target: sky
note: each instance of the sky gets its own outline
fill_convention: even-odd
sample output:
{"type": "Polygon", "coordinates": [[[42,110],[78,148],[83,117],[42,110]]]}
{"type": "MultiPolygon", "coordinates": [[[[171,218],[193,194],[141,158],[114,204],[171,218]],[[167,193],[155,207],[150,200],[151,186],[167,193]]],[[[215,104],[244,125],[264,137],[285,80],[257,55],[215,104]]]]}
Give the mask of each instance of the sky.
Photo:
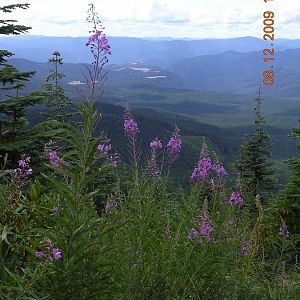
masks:
{"type": "MultiPolygon", "coordinates": [[[[199,39],[210,38],[223,38],[248,36],[263,37],[263,12],[269,10],[275,11],[275,30],[276,38],[300,38],[300,0],[276,0],[266,3],[262,0],[139,0],[94,0],[94,4],[101,20],[106,28],[106,35],[111,36],[152,37],[193,38],[199,39]]],[[[27,10],[23,10],[4,16],[18,20],[22,24],[32,27],[30,35],[63,36],[88,36],[89,26],[85,20],[87,8],[91,0],[27,0],[22,1],[16,0],[1,0],[1,6],[13,3],[30,3],[31,7],[27,10]]],[[[1,20],[4,14],[0,14],[1,20]]]]}

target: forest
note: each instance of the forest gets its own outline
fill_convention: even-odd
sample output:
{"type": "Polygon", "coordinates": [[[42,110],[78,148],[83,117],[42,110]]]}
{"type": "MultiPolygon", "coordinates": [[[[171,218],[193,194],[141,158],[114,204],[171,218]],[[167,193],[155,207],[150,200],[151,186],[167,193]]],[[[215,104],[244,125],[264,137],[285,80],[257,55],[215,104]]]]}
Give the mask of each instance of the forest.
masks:
{"type": "MultiPolygon", "coordinates": [[[[94,5],[90,3],[87,15],[90,31],[81,47],[89,49],[89,61],[82,76],[83,84],[70,94],[66,89],[63,58],[58,49],[49,55],[48,63],[51,67],[41,84],[32,83],[36,70],[17,69],[10,49],[0,50],[0,300],[21,299],[262,299],[299,299],[300,291],[300,221],[300,194],[299,123],[293,131],[269,125],[264,117],[264,96],[259,86],[253,100],[252,125],[226,128],[188,117],[189,114],[208,114],[219,110],[229,115],[237,112],[215,103],[198,108],[190,101],[174,103],[173,112],[165,109],[153,87],[141,89],[141,81],[133,91],[121,89],[131,97],[134,93],[141,103],[145,100],[156,101],[160,106],[158,110],[128,102],[102,101],[116,97],[113,93],[106,99],[105,90],[109,62],[115,53],[94,5]]],[[[31,28],[20,24],[13,18],[14,11],[30,11],[30,4],[13,4],[0,7],[5,19],[0,20],[0,36],[16,36],[28,33],[31,28]]],[[[184,76],[196,78],[186,70],[184,76]]],[[[131,78],[127,78],[131,85],[136,81],[131,78]]],[[[166,87],[174,92],[174,87],[166,87]]]]}

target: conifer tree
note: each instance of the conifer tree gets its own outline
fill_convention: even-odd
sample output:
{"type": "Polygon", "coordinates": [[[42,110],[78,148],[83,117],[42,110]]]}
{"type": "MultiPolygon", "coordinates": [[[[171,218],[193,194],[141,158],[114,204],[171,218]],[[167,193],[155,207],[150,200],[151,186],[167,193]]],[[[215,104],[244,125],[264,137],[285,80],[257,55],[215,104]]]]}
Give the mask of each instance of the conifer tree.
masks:
{"type": "MultiPolygon", "coordinates": [[[[11,65],[7,64],[7,59],[13,56],[13,54],[7,50],[0,50],[0,84],[4,85],[9,84],[13,85],[26,80],[33,76],[34,72],[20,72],[15,68],[11,65]]],[[[18,21],[9,19],[0,20],[0,35],[18,35],[22,33],[27,33],[31,27],[20,25],[14,24],[18,21]]],[[[19,8],[22,9],[27,9],[29,6],[29,4],[14,4],[6,6],[0,7],[0,12],[6,13],[10,13],[19,8]]]]}
{"type": "Polygon", "coordinates": [[[58,71],[59,66],[63,66],[63,60],[61,56],[60,52],[56,51],[52,54],[54,56],[47,61],[54,64],[54,69],[50,69],[50,73],[47,77],[43,86],[46,92],[46,103],[49,108],[55,108],[51,116],[55,118],[63,121],[67,114],[64,109],[70,102],[70,97],[66,96],[63,88],[60,86],[60,81],[66,76],[58,71]]]}
{"type": "MultiPolygon", "coordinates": [[[[30,135],[25,129],[28,124],[25,113],[29,107],[41,102],[44,99],[42,93],[36,92],[26,96],[21,96],[20,92],[25,85],[24,82],[28,81],[35,73],[34,71],[25,72],[21,72],[13,66],[7,63],[7,59],[13,56],[13,54],[7,50],[0,50],[0,93],[2,90],[0,101],[0,155],[4,156],[7,153],[11,154],[10,157],[12,159],[19,154],[19,153],[31,148],[30,135]],[[5,93],[9,93],[10,94],[3,99],[5,93]]],[[[31,28],[23,25],[16,24],[16,20],[7,19],[3,20],[0,20],[0,34],[7,35],[17,35],[28,32],[31,28]]],[[[27,9],[30,4],[14,4],[6,6],[0,7],[0,11],[6,13],[10,13],[17,9],[27,9]]]]}
{"type": "MultiPolygon", "coordinates": [[[[279,214],[283,217],[291,229],[296,232],[299,232],[300,228],[299,218],[300,218],[300,158],[289,159],[287,162],[292,173],[292,174],[289,178],[287,183],[280,195],[279,200],[276,204],[279,210],[279,214]]],[[[293,131],[292,136],[295,138],[300,139],[300,127],[293,131]]],[[[300,144],[298,144],[298,148],[300,151],[300,144]]]]}
{"type": "Polygon", "coordinates": [[[259,194],[262,196],[268,196],[273,187],[273,180],[272,175],[273,173],[272,164],[270,160],[271,156],[270,150],[272,146],[270,135],[264,130],[263,126],[266,122],[261,113],[261,104],[262,100],[261,96],[261,92],[259,89],[259,95],[255,98],[256,104],[254,110],[256,118],[255,119],[255,133],[245,135],[246,141],[241,146],[240,153],[241,151],[241,156],[237,166],[238,171],[240,172],[241,180],[244,185],[245,190],[255,196],[259,194]]]}

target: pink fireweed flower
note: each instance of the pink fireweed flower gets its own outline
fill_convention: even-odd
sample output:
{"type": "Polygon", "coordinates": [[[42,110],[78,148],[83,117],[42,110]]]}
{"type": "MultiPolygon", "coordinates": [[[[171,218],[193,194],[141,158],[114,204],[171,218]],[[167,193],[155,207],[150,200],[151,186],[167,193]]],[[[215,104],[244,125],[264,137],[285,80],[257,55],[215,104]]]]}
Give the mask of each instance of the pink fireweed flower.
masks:
{"type": "Polygon", "coordinates": [[[180,131],[178,127],[176,125],[171,137],[166,146],[169,160],[169,165],[171,165],[178,157],[181,151],[182,145],[182,141],[180,137],[180,131]]]}
{"type": "Polygon", "coordinates": [[[208,150],[208,148],[204,139],[203,140],[202,147],[199,159],[194,169],[190,178],[191,182],[203,182],[208,179],[209,179],[215,175],[212,171],[216,172],[219,177],[227,176],[228,175],[224,167],[219,163],[214,163],[209,155],[208,150]]]}
{"type": "Polygon", "coordinates": [[[135,120],[133,118],[131,119],[124,120],[124,130],[126,135],[129,136],[135,137],[138,134],[139,130],[138,126],[135,120]]]}
{"type": "Polygon", "coordinates": [[[200,157],[200,158],[197,164],[194,169],[190,179],[192,182],[196,182],[198,181],[202,182],[209,176],[209,172],[212,168],[213,167],[212,162],[210,157],[205,155],[205,156],[200,157]]]}
{"type": "Polygon", "coordinates": [[[51,240],[47,239],[46,238],[47,247],[44,248],[47,249],[43,251],[41,250],[36,252],[35,256],[40,259],[44,258],[51,262],[54,260],[57,261],[61,259],[62,257],[62,250],[56,247],[53,247],[53,243],[51,240]]]}
{"type": "Polygon", "coordinates": [[[52,255],[53,259],[57,261],[61,259],[62,257],[62,253],[61,249],[57,248],[53,248],[52,251],[52,255]]]}
{"type": "Polygon", "coordinates": [[[193,240],[194,238],[198,238],[200,236],[200,232],[198,231],[194,228],[192,228],[190,234],[189,232],[188,238],[189,240],[193,240]]]}
{"type": "Polygon", "coordinates": [[[192,240],[196,240],[199,244],[202,244],[206,242],[212,242],[213,240],[214,239],[210,236],[214,230],[210,223],[210,221],[208,211],[208,206],[207,199],[206,197],[204,204],[201,220],[199,224],[199,228],[198,229],[192,228],[192,229],[188,236],[188,239],[192,240]]]}
{"type": "Polygon", "coordinates": [[[58,156],[57,152],[52,150],[53,151],[48,151],[47,154],[49,161],[53,167],[58,167],[62,166],[65,162],[63,159],[58,156]]]}
{"type": "Polygon", "coordinates": [[[160,179],[161,173],[157,165],[156,153],[157,151],[158,150],[163,148],[161,141],[157,138],[151,142],[150,143],[151,152],[151,156],[148,162],[146,170],[146,174],[152,178],[155,179],[160,179]]]}
{"type": "Polygon", "coordinates": [[[107,144],[105,141],[104,143],[102,143],[97,146],[97,151],[98,149],[99,153],[105,157],[108,157],[109,152],[112,148],[112,145],[111,144],[107,144]]]}
{"type": "Polygon", "coordinates": [[[227,172],[223,166],[219,164],[214,164],[212,167],[212,169],[216,172],[218,176],[228,176],[228,173],[227,172]]]}
{"type": "Polygon", "coordinates": [[[137,146],[137,136],[139,132],[139,128],[137,123],[134,119],[127,105],[125,106],[124,115],[124,132],[127,137],[128,140],[129,152],[134,162],[135,166],[135,176],[137,181],[138,175],[138,167],[137,163],[139,159],[139,150],[137,146]]]}
{"type": "Polygon", "coordinates": [[[240,192],[236,191],[234,193],[233,191],[230,197],[229,201],[228,201],[231,206],[243,206],[244,204],[244,199],[240,192]]]}
{"type": "Polygon", "coordinates": [[[150,143],[150,148],[154,150],[162,149],[163,147],[161,141],[157,138],[150,143]]]}
{"type": "Polygon", "coordinates": [[[120,158],[118,153],[116,152],[115,154],[111,155],[110,156],[110,161],[112,169],[113,169],[117,168],[118,164],[118,162],[119,158],[120,158]]]}
{"type": "Polygon", "coordinates": [[[118,164],[119,154],[116,152],[113,154],[109,152],[112,150],[112,145],[108,142],[111,140],[106,140],[97,146],[97,151],[95,154],[95,159],[99,159],[99,158],[103,157],[110,163],[112,168],[116,168],[118,164]]]}
{"type": "Polygon", "coordinates": [[[283,237],[288,237],[289,235],[289,233],[287,225],[286,226],[285,222],[283,222],[279,229],[279,235],[283,237]]]}
{"type": "Polygon", "coordinates": [[[103,52],[104,55],[108,54],[111,55],[111,48],[108,42],[108,40],[105,34],[103,34],[101,30],[98,30],[90,36],[87,41],[86,46],[89,46],[91,50],[92,53],[93,51],[94,53],[95,49],[99,49],[100,52],[103,52]]]}
{"type": "Polygon", "coordinates": [[[110,161],[112,169],[114,169],[118,167],[118,163],[120,159],[120,156],[118,152],[114,152],[116,153],[110,155],[110,161]]]}
{"type": "Polygon", "coordinates": [[[23,154],[21,158],[18,162],[18,168],[14,169],[10,172],[12,176],[14,184],[15,184],[17,188],[19,188],[23,186],[28,182],[30,174],[31,176],[33,172],[33,171],[29,164],[31,157],[24,155],[23,154]]]}
{"type": "Polygon", "coordinates": [[[124,114],[124,131],[126,136],[132,138],[134,140],[139,132],[138,124],[137,123],[134,119],[130,111],[128,106],[126,104],[124,114]]]}
{"type": "Polygon", "coordinates": [[[40,259],[44,257],[45,257],[45,256],[44,252],[40,251],[36,251],[35,256],[40,259]]]}
{"type": "Polygon", "coordinates": [[[22,160],[21,158],[18,162],[19,167],[23,168],[27,168],[29,167],[29,163],[31,159],[32,158],[28,156],[27,158],[25,155],[22,155],[22,160]]]}

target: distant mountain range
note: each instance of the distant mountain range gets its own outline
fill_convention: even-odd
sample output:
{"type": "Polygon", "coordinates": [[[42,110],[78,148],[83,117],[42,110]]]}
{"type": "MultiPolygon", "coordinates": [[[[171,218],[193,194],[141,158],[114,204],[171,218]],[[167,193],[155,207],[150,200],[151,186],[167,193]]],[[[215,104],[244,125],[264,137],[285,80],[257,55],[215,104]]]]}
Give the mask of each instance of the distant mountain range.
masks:
{"type": "MultiPolygon", "coordinates": [[[[168,39],[164,40],[121,37],[109,37],[109,41],[111,45],[112,49],[111,63],[124,64],[132,62],[140,62],[164,67],[179,59],[191,58],[196,56],[220,54],[227,51],[235,51],[244,53],[254,51],[260,51],[266,47],[267,43],[261,39],[249,37],[222,39],[177,40],[168,39]]],[[[46,62],[52,52],[57,51],[61,52],[65,62],[74,63],[87,63],[91,61],[91,57],[88,50],[85,46],[87,37],[52,37],[23,35],[14,37],[0,37],[0,49],[8,49],[16,54],[16,58],[22,58],[39,62],[46,62]]],[[[275,42],[276,51],[282,51],[290,49],[300,48],[300,40],[277,39],[275,42]]]]}
{"type": "MultiPolygon", "coordinates": [[[[276,82],[275,87],[264,89],[264,95],[272,97],[289,97],[296,98],[300,93],[300,88],[298,82],[300,75],[300,40],[277,39],[274,46],[275,50],[275,60],[273,64],[264,62],[262,50],[268,46],[267,42],[253,37],[247,37],[224,39],[183,40],[163,39],[147,39],[123,37],[109,37],[113,55],[110,58],[108,84],[114,86],[140,87],[155,86],[169,88],[190,89],[252,95],[256,92],[263,79],[262,73],[272,65],[276,73],[276,82]]],[[[32,69],[37,71],[34,81],[42,82],[47,75],[50,65],[44,64],[55,50],[61,51],[64,62],[63,71],[67,76],[66,81],[83,81],[82,71],[86,68],[81,63],[88,63],[92,60],[89,51],[85,46],[86,37],[51,37],[23,35],[14,37],[0,37],[0,49],[8,49],[14,53],[15,57],[23,60],[13,59],[12,63],[22,70],[28,70],[32,69]]]]}
{"type": "Polygon", "coordinates": [[[253,94],[262,82],[263,76],[263,71],[268,70],[272,70],[271,65],[275,73],[275,83],[274,87],[265,87],[264,90],[265,95],[270,96],[293,97],[299,97],[300,93],[299,79],[300,77],[300,49],[290,49],[283,51],[275,50],[275,59],[273,63],[263,61],[263,55],[262,51],[258,52],[253,52],[243,53],[234,51],[230,51],[215,55],[206,55],[180,60],[170,66],[168,70],[176,74],[191,88],[203,90],[208,90],[222,92],[229,92],[241,94],[253,94]]]}
{"type": "MultiPolygon", "coordinates": [[[[266,97],[281,97],[298,98],[300,94],[299,77],[300,79],[300,48],[275,52],[275,60],[273,64],[263,62],[263,53],[258,51],[245,53],[233,51],[229,51],[218,54],[210,55],[205,55],[188,58],[174,60],[170,65],[163,67],[159,64],[150,64],[133,62],[125,64],[108,64],[106,69],[109,74],[107,82],[107,86],[111,87],[142,88],[144,89],[156,87],[163,88],[190,89],[204,91],[212,91],[222,93],[232,93],[242,95],[254,95],[262,83],[264,70],[270,70],[271,64],[275,73],[275,78],[276,82],[274,87],[263,87],[263,92],[266,97]]],[[[18,59],[14,58],[9,61],[21,70],[35,70],[37,72],[33,80],[30,84],[37,86],[44,81],[51,67],[50,63],[40,63],[23,59],[18,59]]],[[[82,74],[86,69],[84,64],[65,63],[61,70],[67,76],[64,80],[65,84],[70,83],[74,85],[80,84],[84,79],[82,74]]],[[[70,90],[70,86],[67,86],[67,90],[70,90]]]]}

